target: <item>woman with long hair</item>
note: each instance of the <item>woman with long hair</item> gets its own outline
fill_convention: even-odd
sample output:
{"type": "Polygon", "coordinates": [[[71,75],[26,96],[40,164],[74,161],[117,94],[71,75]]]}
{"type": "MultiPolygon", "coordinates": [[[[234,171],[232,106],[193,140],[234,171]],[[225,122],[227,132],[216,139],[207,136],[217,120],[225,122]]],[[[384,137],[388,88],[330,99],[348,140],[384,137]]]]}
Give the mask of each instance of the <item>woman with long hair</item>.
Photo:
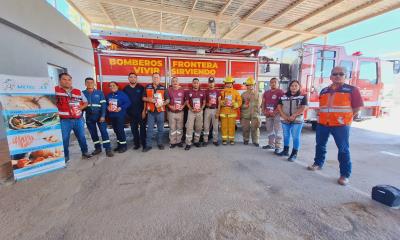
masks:
{"type": "Polygon", "coordinates": [[[301,86],[299,81],[294,80],[289,83],[287,92],[280,98],[278,106],[278,110],[280,114],[281,118],[283,132],[284,142],[284,150],[276,154],[280,156],[288,156],[288,161],[295,161],[300,147],[301,131],[303,126],[304,120],[304,112],[308,104],[306,95],[301,93],[301,86]],[[289,157],[289,154],[289,145],[291,136],[293,139],[293,149],[289,157]]]}

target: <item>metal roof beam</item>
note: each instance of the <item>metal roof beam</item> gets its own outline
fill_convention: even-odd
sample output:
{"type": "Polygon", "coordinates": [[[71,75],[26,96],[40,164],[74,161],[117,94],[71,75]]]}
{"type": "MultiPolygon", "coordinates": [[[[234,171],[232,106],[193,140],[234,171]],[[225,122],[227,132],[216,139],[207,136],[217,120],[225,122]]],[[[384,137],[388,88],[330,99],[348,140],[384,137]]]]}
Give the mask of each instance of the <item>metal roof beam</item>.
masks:
{"type": "MultiPolygon", "coordinates": [[[[128,2],[119,0],[87,0],[89,1],[97,3],[105,2],[109,4],[131,7],[141,9],[158,12],[169,13],[182,16],[189,16],[192,18],[196,18],[208,20],[213,20],[221,22],[230,22],[234,21],[235,17],[223,16],[219,17],[215,14],[211,13],[206,13],[201,11],[193,10],[191,11],[186,8],[179,7],[175,7],[167,6],[159,4],[145,4],[136,0],[132,0],[128,2]]],[[[272,26],[263,22],[259,21],[251,20],[240,20],[238,24],[241,25],[278,30],[286,32],[296,33],[301,34],[314,36],[318,36],[322,34],[317,33],[295,30],[291,29],[272,26]]]]}
{"type": "Polygon", "coordinates": [[[308,0],[299,0],[297,1],[296,1],[292,3],[287,7],[283,10],[266,21],[266,23],[270,23],[281,17],[285,14],[287,13],[298,6],[299,5],[308,0]]]}
{"type": "Polygon", "coordinates": [[[66,2],[74,8],[90,25],[91,23],[91,22],[85,14],[81,11],[80,10],[71,0],[66,0],[66,2]]]}
{"type": "Polygon", "coordinates": [[[258,11],[267,3],[272,0],[262,0],[259,4],[242,18],[242,20],[246,20],[256,13],[258,11]]]}
{"type": "Polygon", "coordinates": [[[383,1],[384,0],[373,0],[368,2],[354,8],[349,11],[343,13],[333,17],[314,26],[306,29],[311,31],[313,30],[321,27],[328,24],[346,17],[364,9],[372,6],[383,1]]]}
{"type": "Polygon", "coordinates": [[[134,23],[137,29],[139,29],[139,28],[136,17],[134,13],[132,6],[130,9],[134,23]]]}
{"type": "MultiPolygon", "coordinates": [[[[187,16],[187,19],[186,19],[184,27],[181,33],[183,35],[184,35],[187,29],[188,24],[190,20],[190,16],[187,16]]],[[[192,6],[191,10],[193,11],[195,9],[196,3],[197,5],[198,0],[195,0],[192,6]]]]}
{"type": "Polygon", "coordinates": [[[220,12],[219,12],[217,16],[219,17],[223,15],[223,14],[227,9],[233,1],[234,0],[228,0],[228,1],[224,6],[220,12]]]}
{"type": "MultiPolygon", "coordinates": [[[[344,18],[348,16],[364,9],[370,7],[383,1],[384,0],[373,0],[368,2],[354,8],[349,11],[345,12],[325,21],[322,22],[314,26],[307,29],[307,31],[311,31],[318,28],[344,18]]],[[[325,34],[347,26],[351,25],[355,23],[369,18],[375,16],[377,16],[384,13],[388,11],[388,9],[385,9],[385,10],[369,15],[366,16],[346,24],[337,27],[329,30],[323,33],[325,34]]],[[[291,37],[273,44],[269,46],[272,47],[279,45],[292,39],[292,37],[296,37],[300,35],[295,35],[291,37]]],[[[400,7],[400,3],[399,3],[394,6],[396,7],[400,7]]],[[[391,9],[394,9],[392,5],[391,9]]]]}
{"type": "Polygon", "coordinates": [[[101,9],[103,13],[109,21],[114,28],[115,28],[116,25],[111,18],[104,7],[101,2],[98,2],[98,5],[101,9]]]}

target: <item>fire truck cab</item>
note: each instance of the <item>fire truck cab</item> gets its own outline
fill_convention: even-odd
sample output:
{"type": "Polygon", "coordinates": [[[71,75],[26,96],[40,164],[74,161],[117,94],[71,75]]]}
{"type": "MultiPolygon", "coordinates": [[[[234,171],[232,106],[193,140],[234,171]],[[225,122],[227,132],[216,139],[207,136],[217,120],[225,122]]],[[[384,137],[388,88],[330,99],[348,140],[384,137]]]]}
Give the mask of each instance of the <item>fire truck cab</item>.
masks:
{"type": "MultiPolygon", "coordinates": [[[[271,74],[274,66],[276,72],[275,76],[281,80],[281,88],[285,90],[290,80],[299,80],[302,86],[303,92],[307,94],[309,102],[309,107],[305,115],[306,122],[312,123],[314,128],[316,127],[317,117],[317,111],[319,107],[319,94],[321,90],[331,84],[330,77],[331,70],[336,66],[342,66],[347,70],[346,77],[346,83],[356,86],[360,89],[361,94],[364,101],[364,107],[362,107],[358,120],[380,116],[380,102],[383,86],[381,72],[381,62],[379,58],[367,57],[363,57],[360,51],[347,56],[344,46],[334,46],[310,44],[302,44],[301,46],[288,50],[292,53],[285,53],[289,56],[280,63],[276,63],[271,61],[260,62],[260,69],[266,68],[270,71],[264,71],[266,76],[273,77],[271,74]]],[[[263,79],[262,74],[260,74],[260,79],[263,79]]]]}

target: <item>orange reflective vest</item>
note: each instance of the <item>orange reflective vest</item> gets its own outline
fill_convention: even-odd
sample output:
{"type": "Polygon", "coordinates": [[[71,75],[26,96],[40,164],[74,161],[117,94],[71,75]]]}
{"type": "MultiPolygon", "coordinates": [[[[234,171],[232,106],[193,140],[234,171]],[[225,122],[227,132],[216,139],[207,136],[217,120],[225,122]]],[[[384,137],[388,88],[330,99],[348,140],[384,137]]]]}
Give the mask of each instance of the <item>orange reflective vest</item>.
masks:
{"type": "Polygon", "coordinates": [[[345,84],[338,89],[334,90],[330,86],[323,89],[320,94],[319,99],[319,118],[318,123],[327,126],[342,126],[351,125],[353,118],[353,112],[351,95],[354,88],[352,85],[345,84]]]}
{"type": "Polygon", "coordinates": [[[71,90],[70,95],[64,89],[59,86],[55,86],[56,104],[59,111],[59,115],[61,119],[77,119],[81,117],[82,113],[80,109],[79,108],[82,104],[83,103],[82,98],[83,100],[82,94],[80,90],[75,88],[71,90]]]}
{"type": "MultiPolygon", "coordinates": [[[[146,96],[149,98],[154,98],[157,100],[155,101],[160,101],[164,102],[165,101],[164,97],[165,93],[166,90],[164,86],[159,85],[156,90],[152,84],[148,84],[146,88],[146,96]],[[158,97],[156,97],[156,95],[157,93],[158,97]],[[156,93],[155,95],[154,92],[156,93]],[[156,99],[159,98],[158,100],[156,99]]],[[[148,111],[153,112],[157,109],[157,112],[164,112],[165,110],[165,106],[162,106],[157,108],[155,107],[155,103],[146,102],[146,106],[148,111]]]]}

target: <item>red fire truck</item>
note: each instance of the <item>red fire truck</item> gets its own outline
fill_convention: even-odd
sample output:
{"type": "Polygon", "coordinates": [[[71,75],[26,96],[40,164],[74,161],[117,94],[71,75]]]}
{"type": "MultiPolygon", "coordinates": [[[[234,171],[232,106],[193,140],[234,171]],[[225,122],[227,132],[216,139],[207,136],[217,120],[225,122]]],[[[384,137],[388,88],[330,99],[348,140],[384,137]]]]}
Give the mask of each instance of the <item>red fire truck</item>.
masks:
{"type": "Polygon", "coordinates": [[[346,82],[359,88],[364,101],[364,106],[361,111],[360,119],[375,117],[380,116],[380,99],[383,86],[382,80],[381,69],[382,63],[379,58],[363,57],[359,51],[351,55],[346,54],[344,47],[338,46],[319,45],[311,44],[304,44],[299,47],[290,50],[296,55],[286,53],[286,57],[283,58],[283,62],[291,62],[285,64],[269,63],[268,59],[260,62],[260,85],[265,79],[262,74],[273,77],[267,74],[275,69],[275,73],[280,73],[276,77],[280,78],[285,87],[290,80],[298,79],[301,82],[303,91],[308,95],[309,103],[309,108],[305,116],[306,121],[312,123],[314,128],[317,118],[317,110],[319,106],[318,100],[318,96],[321,89],[331,84],[330,77],[330,73],[333,67],[338,66],[344,66],[347,70],[346,82]]]}
{"type": "Polygon", "coordinates": [[[257,81],[258,63],[258,54],[263,45],[257,43],[253,43],[225,40],[213,40],[201,38],[174,36],[162,36],[153,34],[118,32],[98,31],[92,34],[91,38],[94,51],[95,63],[95,67],[98,83],[98,87],[108,94],[108,88],[104,86],[111,81],[120,82],[122,86],[128,84],[127,77],[128,73],[135,72],[139,77],[139,84],[146,84],[151,83],[151,75],[156,72],[161,74],[164,84],[168,86],[171,77],[176,76],[180,79],[181,85],[185,88],[189,88],[193,78],[199,77],[202,89],[206,86],[208,77],[212,76],[215,78],[217,88],[221,88],[224,80],[228,75],[232,76],[236,81],[234,85],[235,89],[244,90],[242,83],[250,76],[254,77],[257,81]]]}

